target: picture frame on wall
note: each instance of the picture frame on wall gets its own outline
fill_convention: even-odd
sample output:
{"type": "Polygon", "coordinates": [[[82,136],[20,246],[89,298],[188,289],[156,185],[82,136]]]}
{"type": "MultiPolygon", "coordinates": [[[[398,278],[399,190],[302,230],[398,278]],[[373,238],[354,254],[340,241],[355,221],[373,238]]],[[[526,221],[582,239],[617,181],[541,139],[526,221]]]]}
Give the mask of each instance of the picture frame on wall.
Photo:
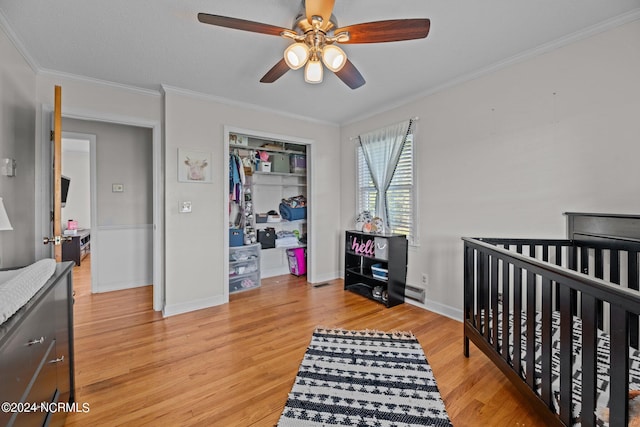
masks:
{"type": "Polygon", "coordinates": [[[207,152],[178,148],[178,182],[197,183],[212,183],[212,177],[211,152],[207,152]]]}

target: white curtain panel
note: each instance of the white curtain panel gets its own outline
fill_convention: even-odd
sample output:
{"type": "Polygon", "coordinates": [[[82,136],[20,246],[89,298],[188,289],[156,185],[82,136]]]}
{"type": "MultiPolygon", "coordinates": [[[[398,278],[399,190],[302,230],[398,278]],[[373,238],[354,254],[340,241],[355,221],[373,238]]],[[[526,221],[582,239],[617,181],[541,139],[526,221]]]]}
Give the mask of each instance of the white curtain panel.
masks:
{"type": "Polygon", "coordinates": [[[407,120],[400,123],[360,135],[359,138],[363,153],[377,191],[376,204],[376,210],[375,214],[382,219],[387,230],[389,227],[386,192],[391,182],[411,124],[411,120],[407,120]]]}

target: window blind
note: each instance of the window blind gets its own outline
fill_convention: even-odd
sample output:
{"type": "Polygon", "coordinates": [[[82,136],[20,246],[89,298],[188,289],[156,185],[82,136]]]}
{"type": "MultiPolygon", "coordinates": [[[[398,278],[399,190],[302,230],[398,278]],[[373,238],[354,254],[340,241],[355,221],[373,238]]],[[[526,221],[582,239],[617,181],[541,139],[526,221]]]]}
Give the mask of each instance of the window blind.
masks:
{"type": "MultiPolygon", "coordinates": [[[[390,229],[388,232],[406,234],[410,244],[415,244],[414,234],[415,224],[414,160],[414,150],[413,135],[409,134],[407,138],[387,194],[390,229]]],[[[358,212],[366,211],[375,212],[376,198],[377,193],[366,161],[361,147],[357,146],[358,212]]]]}

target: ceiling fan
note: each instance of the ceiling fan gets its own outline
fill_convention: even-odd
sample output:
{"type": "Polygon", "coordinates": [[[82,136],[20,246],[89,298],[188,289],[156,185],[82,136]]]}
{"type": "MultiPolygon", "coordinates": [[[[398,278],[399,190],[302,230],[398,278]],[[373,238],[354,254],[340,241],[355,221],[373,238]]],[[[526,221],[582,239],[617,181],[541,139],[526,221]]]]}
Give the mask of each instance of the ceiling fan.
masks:
{"type": "Polygon", "coordinates": [[[285,51],[282,59],[265,74],[260,81],[264,83],[272,83],[281,77],[290,69],[298,69],[305,66],[305,81],[309,83],[320,83],[323,79],[323,64],[353,90],[365,84],[364,78],[347,57],[345,52],[336,44],[376,43],[418,39],[427,37],[430,27],[430,19],[397,19],[363,23],[342,27],[338,27],[333,11],[335,0],[302,0],[302,5],[291,29],[282,28],[277,26],[241,19],[204,13],[198,13],[198,21],[207,24],[287,38],[294,41],[285,51]]]}

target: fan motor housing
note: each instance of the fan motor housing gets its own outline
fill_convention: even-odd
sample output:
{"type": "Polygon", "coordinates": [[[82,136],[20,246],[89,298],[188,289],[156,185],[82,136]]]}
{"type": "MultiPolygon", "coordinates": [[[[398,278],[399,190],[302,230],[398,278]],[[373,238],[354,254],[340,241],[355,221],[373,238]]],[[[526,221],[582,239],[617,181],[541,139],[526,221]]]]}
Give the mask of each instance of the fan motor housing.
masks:
{"type": "MultiPolygon", "coordinates": [[[[303,7],[294,20],[292,28],[294,31],[298,30],[305,34],[309,32],[314,30],[312,25],[307,18],[303,7]]],[[[326,34],[338,27],[336,16],[332,14],[329,23],[323,24],[321,30],[326,34]]]]}

